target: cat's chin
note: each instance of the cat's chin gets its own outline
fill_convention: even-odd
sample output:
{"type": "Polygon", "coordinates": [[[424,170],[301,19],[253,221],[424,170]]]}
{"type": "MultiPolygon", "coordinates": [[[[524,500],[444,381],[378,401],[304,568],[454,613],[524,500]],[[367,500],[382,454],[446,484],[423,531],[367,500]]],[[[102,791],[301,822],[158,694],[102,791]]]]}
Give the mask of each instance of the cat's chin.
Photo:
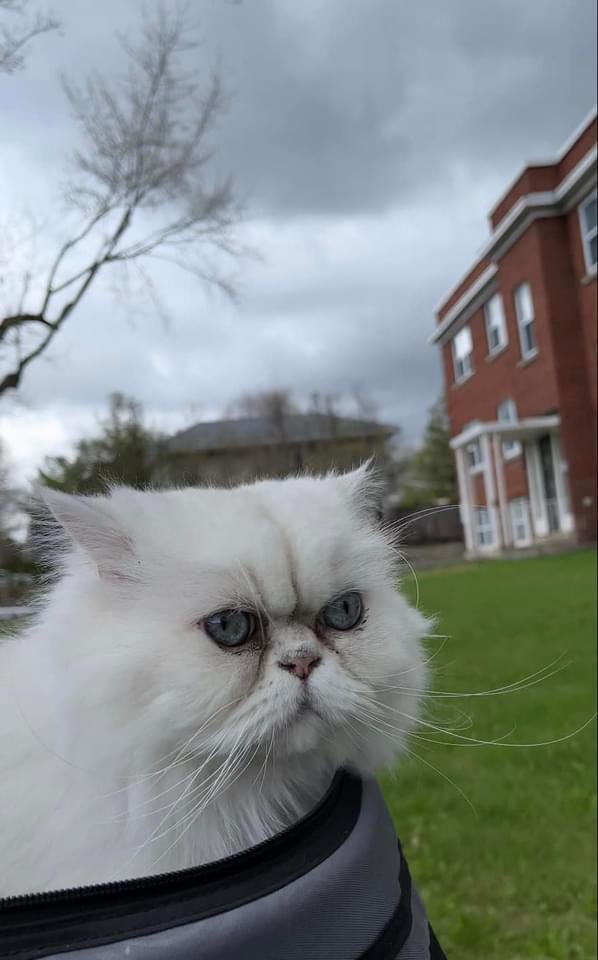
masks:
{"type": "Polygon", "coordinates": [[[314,749],[321,743],[324,724],[322,719],[313,707],[303,703],[297,710],[295,714],[288,722],[284,736],[284,745],[289,754],[305,753],[314,749]]]}

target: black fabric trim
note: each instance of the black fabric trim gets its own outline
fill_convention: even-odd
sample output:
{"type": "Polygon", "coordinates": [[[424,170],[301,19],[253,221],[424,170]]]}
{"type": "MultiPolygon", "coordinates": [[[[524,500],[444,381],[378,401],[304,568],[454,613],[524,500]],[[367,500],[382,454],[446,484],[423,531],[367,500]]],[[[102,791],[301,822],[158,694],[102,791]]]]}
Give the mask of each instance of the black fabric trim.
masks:
{"type": "MultiPolygon", "coordinates": [[[[355,826],[361,807],[362,785],[360,779],[342,770],[335,777],[325,797],[311,813],[291,828],[245,852],[211,864],[150,878],[9,899],[0,901],[0,959],[5,960],[34,960],[59,952],[66,952],[156,932],[200,920],[234,908],[275,891],[299,878],[329,857],[347,838],[355,826]]],[[[366,955],[367,960],[378,960],[379,954],[366,955]]]]}
{"type": "Polygon", "coordinates": [[[411,878],[407,862],[403,854],[399,840],[398,842],[400,862],[399,875],[400,898],[392,916],[382,931],[371,946],[359,956],[358,960],[396,960],[397,955],[409,937],[412,927],[412,912],[411,905],[412,901],[411,878]]]}
{"type": "Polygon", "coordinates": [[[447,960],[447,958],[441,947],[431,926],[429,926],[430,948],[430,960],[447,960]]]}

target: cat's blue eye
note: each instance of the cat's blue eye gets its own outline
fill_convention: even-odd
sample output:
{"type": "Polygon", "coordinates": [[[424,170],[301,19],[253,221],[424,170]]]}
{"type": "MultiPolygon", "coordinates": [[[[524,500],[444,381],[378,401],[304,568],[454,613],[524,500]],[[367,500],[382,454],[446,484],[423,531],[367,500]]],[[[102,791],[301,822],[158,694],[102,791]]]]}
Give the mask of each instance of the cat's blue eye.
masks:
{"type": "Polygon", "coordinates": [[[255,631],[256,621],[252,613],[240,610],[223,610],[208,616],[203,622],[203,626],[209,637],[221,646],[230,647],[237,647],[248,641],[255,631]]]}
{"type": "Polygon", "coordinates": [[[357,592],[353,591],[341,595],[321,609],[318,619],[323,625],[331,629],[339,631],[347,631],[357,626],[362,620],[364,610],[362,596],[357,592]]]}

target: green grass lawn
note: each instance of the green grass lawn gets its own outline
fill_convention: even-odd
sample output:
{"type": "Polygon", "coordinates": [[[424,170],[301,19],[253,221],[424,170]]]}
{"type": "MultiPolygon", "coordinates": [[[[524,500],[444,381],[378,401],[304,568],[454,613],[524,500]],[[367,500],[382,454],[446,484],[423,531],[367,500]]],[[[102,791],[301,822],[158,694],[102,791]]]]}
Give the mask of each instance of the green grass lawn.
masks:
{"type": "MultiPolygon", "coordinates": [[[[551,746],[516,748],[493,746],[443,746],[413,740],[414,749],[457,786],[415,759],[401,763],[395,776],[383,777],[383,786],[415,880],[422,893],[439,938],[451,960],[589,960],[596,956],[595,903],[596,729],[594,724],[576,736],[551,746]],[[475,809],[475,814],[459,791],[464,792],[475,809]]],[[[515,728],[508,742],[530,743],[560,738],[582,725],[594,713],[596,700],[595,553],[585,552],[520,561],[493,561],[420,575],[420,608],[439,617],[438,632],[450,637],[432,664],[439,667],[433,684],[438,690],[459,692],[492,689],[529,675],[564,653],[570,666],[541,683],[516,693],[486,698],[430,701],[427,719],[443,721],[462,709],[473,716],[473,725],[464,735],[494,740],[515,728]]],[[[442,642],[430,641],[431,652],[442,642]]],[[[413,597],[413,583],[405,584],[413,597]]]]}

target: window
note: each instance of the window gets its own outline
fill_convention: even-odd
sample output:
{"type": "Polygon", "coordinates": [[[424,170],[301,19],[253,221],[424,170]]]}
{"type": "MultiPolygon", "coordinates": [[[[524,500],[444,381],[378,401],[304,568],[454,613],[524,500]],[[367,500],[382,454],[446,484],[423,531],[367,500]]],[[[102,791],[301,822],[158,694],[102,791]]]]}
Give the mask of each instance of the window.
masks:
{"type": "Polygon", "coordinates": [[[477,507],[475,510],[475,529],[477,544],[482,547],[491,546],[494,542],[494,532],[489,509],[486,507],[477,507]]]}
{"type": "Polygon", "coordinates": [[[497,292],[485,305],[484,310],[485,314],[486,330],[489,354],[492,355],[500,351],[506,346],[508,341],[503,302],[501,295],[497,292]]]}
{"type": "Polygon", "coordinates": [[[526,282],[517,287],[514,294],[515,305],[518,323],[521,349],[523,359],[529,359],[537,354],[537,347],[535,331],[535,326],[534,309],[530,285],[526,282]]]}
{"type": "Polygon", "coordinates": [[[585,261],[588,272],[596,272],[598,260],[598,239],[597,216],[597,194],[595,191],[594,194],[584,200],[579,208],[580,222],[585,261]]]}
{"type": "Polygon", "coordinates": [[[455,378],[456,382],[462,382],[474,373],[473,362],[473,344],[470,326],[464,326],[454,337],[452,343],[454,367],[455,378]]]}
{"type": "MultiPolygon", "coordinates": [[[[499,422],[508,423],[514,423],[518,421],[517,409],[515,402],[511,399],[507,399],[497,407],[497,418],[499,422]]],[[[520,442],[515,440],[507,440],[502,443],[502,450],[504,459],[511,459],[521,455],[522,449],[520,442]]]]}
{"type": "Polygon", "coordinates": [[[525,546],[531,544],[531,538],[528,501],[524,498],[520,498],[509,502],[513,543],[516,546],[525,546]]]}
{"type": "Polygon", "coordinates": [[[478,438],[467,445],[466,450],[469,464],[471,472],[478,472],[484,467],[484,459],[481,444],[478,438]]]}

